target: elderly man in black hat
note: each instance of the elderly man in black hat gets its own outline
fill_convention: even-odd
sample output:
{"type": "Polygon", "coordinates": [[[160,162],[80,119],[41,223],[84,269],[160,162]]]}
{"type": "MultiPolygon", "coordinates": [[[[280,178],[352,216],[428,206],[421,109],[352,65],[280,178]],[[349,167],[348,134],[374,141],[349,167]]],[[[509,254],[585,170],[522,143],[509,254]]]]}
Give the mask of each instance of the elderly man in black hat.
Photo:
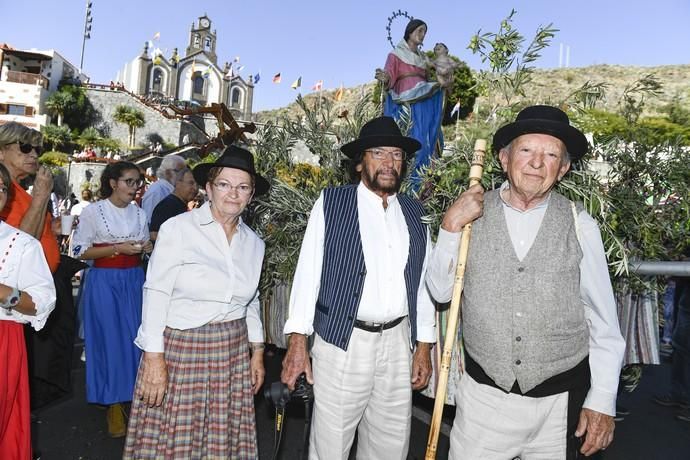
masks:
{"type": "Polygon", "coordinates": [[[403,136],[392,117],[379,117],[363,125],[358,139],[340,148],[354,163],[361,180],[358,184],[325,189],[314,205],[304,238],[291,292],[289,317],[284,330],[290,336],[288,351],[283,363],[282,381],[292,387],[300,374],[305,372],[308,381],[314,383],[315,404],[309,459],[347,459],[357,429],[358,433],[357,459],[407,459],[411,421],[411,391],[426,386],[431,375],[430,348],[435,339],[434,307],[424,285],[425,263],[430,253],[429,229],[422,222],[423,208],[419,202],[399,192],[407,157],[415,154],[421,145],[414,139],[403,136]],[[310,365],[306,341],[315,331],[310,365]]]}
{"type": "Polygon", "coordinates": [[[570,124],[567,115],[556,107],[532,106],[519,112],[516,121],[498,129],[492,142],[508,179],[499,189],[483,193],[479,185],[468,190],[450,207],[444,217],[426,277],[430,292],[439,301],[450,300],[461,226],[475,219],[465,276],[462,306],[466,369],[456,394],[456,416],[451,435],[450,458],[492,459],[521,458],[570,459],[604,450],[613,439],[616,392],[625,344],[620,332],[604,249],[597,224],[579,203],[574,203],[553,190],[554,186],[589,149],[585,136],[570,124]]]}

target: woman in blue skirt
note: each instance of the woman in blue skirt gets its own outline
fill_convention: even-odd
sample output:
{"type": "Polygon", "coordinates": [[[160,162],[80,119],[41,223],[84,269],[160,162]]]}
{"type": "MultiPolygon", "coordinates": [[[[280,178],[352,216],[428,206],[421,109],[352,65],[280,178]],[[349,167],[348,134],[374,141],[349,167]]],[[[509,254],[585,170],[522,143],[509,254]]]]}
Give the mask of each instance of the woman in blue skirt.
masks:
{"type": "Polygon", "coordinates": [[[123,437],[126,431],[124,410],[122,403],[131,401],[141,351],[133,344],[141,319],[142,292],[144,273],[141,267],[141,255],[152,251],[145,212],[133,202],[136,192],[143,185],[138,166],[128,162],[118,162],[107,166],[101,177],[100,200],[83,209],[73,240],[73,250],[75,257],[94,261],[84,288],[83,296],[85,348],[87,352],[86,375],[87,402],[108,406],[107,414],[108,430],[111,437],[123,437]]]}

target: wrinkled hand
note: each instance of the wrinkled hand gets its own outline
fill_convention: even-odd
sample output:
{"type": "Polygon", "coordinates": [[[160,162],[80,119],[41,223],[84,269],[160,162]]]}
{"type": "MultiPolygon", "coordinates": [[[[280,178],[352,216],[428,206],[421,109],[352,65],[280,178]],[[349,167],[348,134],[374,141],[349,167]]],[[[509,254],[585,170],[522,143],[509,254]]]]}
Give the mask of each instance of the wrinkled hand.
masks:
{"type": "Polygon", "coordinates": [[[151,240],[147,240],[144,242],[140,242],[140,243],[142,246],[142,251],[146,253],[151,253],[153,249],[153,244],[151,240]]]}
{"type": "Polygon", "coordinates": [[[586,432],[586,437],[580,451],[583,455],[588,456],[606,448],[612,443],[615,424],[613,417],[587,408],[583,408],[580,414],[579,421],[575,435],[581,438],[586,432]]]}
{"type": "Polygon", "coordinates": [[[141,383],[135,395],[150,407],[159,406],[161,405],[167,389],[167,383],[168,379],[167,368],[163,353],[144,352],[141,383]]]}
{"type": "Polygon", "coordinates": [[[53,188],[53,178],[52,174],[49,169],[43,166],[39,166],[38,170],[33,183],[32,193],[32,197],[36,199],[45,199],[50,196],[53,188]]]}
{"type": "Polygon", "coordinates": [[[375,79],[379,81],[385,85],[387,85],[390,80],[390,76],[389,75],[385,70],[378,68],[375,71],[375,79]]]}
{"type": "Polygon", "coordinates": [[[300,374],[305,373],[308,383],[313,384],[313,378],[311,366],[307,350],[307,336],[300,334],[291,334],[289,339],[288,350],[282,363],[281,381],[288,386],[289,391],[294,391],[296,380],[300,374]]]}
{"type": "Polygon", "coordinates": [[[135,241],[126,241],[128,242],[117,243],[115,246],[118,253],[126,255],[136,255],[141,253],[143,248],[142,244],[135,241]]]}
{"type": "Polygon", "coordinates": [[[254,350],[252,354],[250,362],[250,369],[252,388],[253,394],[257,394],[263,383],[264,382],[265,372],[263,357],[263,350],[254,350]]]}
{"type": "Polygon", "coordinates": [[[460,232],[465,225],[480,217],[483,213],[484,191],[480,184],[475,184],[460,195],[453,204],[449,207],[444,216],[441,225],[444,230],[454,233],[460,232]]]}
{"type": "Polygon", "coordinates": [[[422,389],[428,385],[432,372],[431,357],[430,353],[431,349],[431,344],[421,342],[417,342],[417,346],[413,356],[411,381],[413,390],[417,390],[422,389]]]}

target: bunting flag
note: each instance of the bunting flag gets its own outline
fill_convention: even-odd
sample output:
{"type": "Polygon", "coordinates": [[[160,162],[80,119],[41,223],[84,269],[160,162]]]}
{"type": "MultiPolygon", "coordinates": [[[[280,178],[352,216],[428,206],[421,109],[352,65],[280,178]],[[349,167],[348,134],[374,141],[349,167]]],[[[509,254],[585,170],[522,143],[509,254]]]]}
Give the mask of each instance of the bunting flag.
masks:
{"type": "Polygon", "coordinates": [[[459,112],[460,106],[460,102],[458,101],[453,108],[450,115],[451,119],[455,114],[457,112],[459,112]]]}
{"type": "Polygon", "coordinates": [[[344,87],[342,83],[339,89],[336,92],[334,97],[335,101],[341,101],[343,97],[344,93],[344,87]]]}
{"type": "Polygon", "coordinates": [[[202,74],[203,78],[208,79],[210,76],[210,71],[211,69],[209,65],[204,71],[202,74]]]}
{"type": "Polygon", "coordinates": [[[160,32],[156,32],[153,36],[153,40],[159,40],[160,38],[160,32]]]}
{"type": "Polygon", "coordinates": [[[321,91],[323,84],[323,80],[320,80],[316,82],[312,88],[312,90],[317,91],[321,91]]]}
{"type": "Polygon", "coordinates": [[[235,56],[234,60],[232,61],[235,62],[239,63],[240,61],[240,56],[235,56]]]}
{"type": "Polygon", "coordinates": [[[191,75],[193,79],[196,71],[195,67],[196,65],[195,58],[194,58],[192,63],[191,70],[191,75]]]}
{"type": "Polygon", "coordinates": [[[163,63],[162,59],[160,55],[156,55],[153,60],[153,64],[155,65],[159,65],[163,63]]]}
{"type": "Polygon", "coordinates": [[[301,76],[296,80],[295,80],[291,86],[292,89],[296,89],[300,87],[301,87],[301,82],[302,78],[301,76]]]}
{"type": "Polygon", "coordinates": [[[272,82],[277,84],[281,83],[281,73],[278,73],[273,77],[272,82]]]}
{"type": "Polygon", "coordinates": [[[238,66],[236,70],[237,70],[238,73],[242,71],[243,70],[245,66],[243,65],[239,65],[241,66],[238,66]]]}
{"type": "Polygon", "coordinates": [[[254,77],[254,84],[258,84],[258,83],[260,80],[260,70],[254,77]]]}

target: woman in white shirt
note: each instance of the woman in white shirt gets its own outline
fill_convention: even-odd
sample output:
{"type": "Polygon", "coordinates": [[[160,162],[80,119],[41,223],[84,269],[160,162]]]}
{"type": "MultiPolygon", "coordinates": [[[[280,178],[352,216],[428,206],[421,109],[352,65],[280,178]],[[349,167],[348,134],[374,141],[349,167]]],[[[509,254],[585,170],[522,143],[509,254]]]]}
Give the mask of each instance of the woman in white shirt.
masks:
{"type": "Polygon", "coordinates": [[[141,254],[152,250],[145,214],[143,210],[131,202],[142,181],[138,167],[130,162],[117,162],[107,166],[101,175],[100,201],[91,204],[82,210],[73,238],[73,252],[75,257],[94,260],[83,290],[82,299],[85,346],[87,355],[86,366],[86,389],[88,402],[109,406],[107,413],[108,430],[111,437],[123,437],[126,431],[124,410],[121,403],[131,401],[141,351],[133,344],[141,319],[142,292],[144,281],[144,272],[141,267],[141,254]]]}
{"type": "MultiPolygon", "coordinates": [[[[2,254],[0,265],[0,459],[31,459],[30,405],[28,367],[23,324],[30,324],[37,331],[42,328],[55,305],[56,297],[53,279],[40,244],[36,239],[4,222],[0,222],[0,247],[2,254]]],[[[0,163],[0,211],[7,202],[11,181],[9,171],[0,163]]]]}
{"type": "Polygon", "coordinates": [[[144,292],[143,321],[135,342],[144,352],[137,380],[124,455],[124,459],[173,458],[217,458],[258,459],[253,398],[263,383],[263,333],[257,289],[264,255],[264,243],[239,217],[254,196],[268,192],[269,183],[255,172],[252,153],[231,145],[215,163],[198,165],[193,172],[198,185],[205,187],[210,201],[199,208],[169,219],[160,228],[155,249],[149,264],[144,292]]]}

